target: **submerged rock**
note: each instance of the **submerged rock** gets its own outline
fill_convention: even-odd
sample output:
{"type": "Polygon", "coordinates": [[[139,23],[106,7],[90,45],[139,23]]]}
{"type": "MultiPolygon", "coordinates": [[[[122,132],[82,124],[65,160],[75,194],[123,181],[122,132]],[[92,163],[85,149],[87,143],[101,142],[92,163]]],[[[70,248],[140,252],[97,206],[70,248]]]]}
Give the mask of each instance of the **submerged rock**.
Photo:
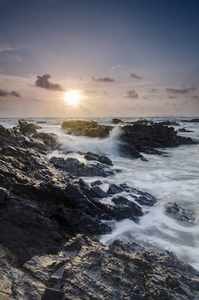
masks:
{"type": "Polygon", "coordinates": [[[175,203],[171,203],[171,202],[165,205],[165,211],[168,215],[176,220],[184,222],[193,223],[193,215],[177,204],[175,203]]]}

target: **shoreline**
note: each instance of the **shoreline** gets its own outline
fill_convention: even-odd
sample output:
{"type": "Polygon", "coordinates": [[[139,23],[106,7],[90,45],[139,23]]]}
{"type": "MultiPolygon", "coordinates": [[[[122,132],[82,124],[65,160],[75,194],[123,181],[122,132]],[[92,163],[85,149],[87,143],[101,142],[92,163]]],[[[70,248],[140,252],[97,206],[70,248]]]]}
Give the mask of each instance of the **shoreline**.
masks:
{"type": "MultiPolygon", "coordinates": [[[[0,191],[1,200],[0,207],[2,232],[1,237],[2,244],[1,251],[1,265],[3,271],[1,281],[3,289],[0,293],[9,299],[31,299],[28,297],[36,297],[33,299],[47,299],[55,293],[56,297],[62,296],[66,299],[82,299],[81,297],[97,299],[104,299],[105,296],[114,299],[120,299],[125,296],[146,298],[165,297],[164,299],[175,299],[175,297],[197,299],[199,292],[199,273],[190,266],[181,262],[174,257],[172,253],[156,253],[143,248],[133,241],[131,245],[116,241],[108,245],[103,245],[92,236],[111,232],[111,228],[100,220],[122,220],[128,218],[137,223],[144,213],[141,206],[154,205],[157,201],[152,195],[139,191],[128,185],[110,185],[106,194],[100,186],[100,182],[92,182],[89,186],[81,177],[90,172],[91,176],[114,176],[115,168],[99,161],[89,165],[89,168],[74,159],[55,159],[50,161],[45,157],[48,151],[58,149],[59,145],[54,136],[37,134],[37,128],[34,139],[27,133],[22,134],[16,129],[11,130],[0,126],[1,143],[0,160],[1,158],[0,171],[1,186],[0,191]],[[132,202],[119,194],[124,191],[134,197],[132,202]],[[106,197],[111,197],[111,205],[105,205],[99,200],[106,197]],[[62,266],[66,270],[60,275],[55,274],[62,266]],[[92,276],[96,276],[96,283],[92,281],[92,276]],[[132,289],[132,275],[135,281],[132,289]],[[100,295],[96,296],[100,288],[100,295]],[[53,288],[59,286],[59,290],[53,288]]],[[[191,218],[183,208],[176,207],[174,203],[168,208],[168,212],[179,218],[184,217],[183,222],[190,222],[191,218]]]]}

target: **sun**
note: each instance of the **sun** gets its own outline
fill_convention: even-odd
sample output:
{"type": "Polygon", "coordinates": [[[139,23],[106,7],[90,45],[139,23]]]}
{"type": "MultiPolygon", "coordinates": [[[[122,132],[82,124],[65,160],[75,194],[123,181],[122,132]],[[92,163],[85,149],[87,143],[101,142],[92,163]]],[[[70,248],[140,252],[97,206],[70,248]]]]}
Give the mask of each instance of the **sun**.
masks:
{"type": "Polygon", "coordinates": [[[82,100],[83,97],[82,96],[79,92],[78,90],[69,90],[69,91],[65,93],[64,98],[66,100],[67,104],[71,105],[72,106],[77,106],[80,100],[82,100]]]}

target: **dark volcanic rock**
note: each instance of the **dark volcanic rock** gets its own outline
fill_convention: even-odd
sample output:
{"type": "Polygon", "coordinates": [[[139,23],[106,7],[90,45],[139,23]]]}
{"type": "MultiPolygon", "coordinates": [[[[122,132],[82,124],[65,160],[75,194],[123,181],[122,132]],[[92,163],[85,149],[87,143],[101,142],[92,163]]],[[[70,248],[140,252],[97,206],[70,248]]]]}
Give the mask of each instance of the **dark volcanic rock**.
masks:
{"type": "Polygon", "coordinates": [[[63,122],[61,126],[62,126],[63,129],[68,129],[67,134],[72,134],[76,135],[94,137],[98,137],[103,138],[109,136],[110,131],[112,128],[112,126],[100,125],[96,122],[92,121],[88,122],[90,121],[74,120],[76,121],[69,121],[63,122]]]}
{"type": "Polygon", "coordinates": [[[193,223],[193,216],[183,208],[177,204],[175,203],[171,203],[171,202],[165,205],[165,211],[168,215],[176,220],[184,222],[193,223]]]}
{"type": "Polygon", "coordinates": [[[70,174],[78,177],[81,176],[99,176],[106,177],[114,174],[114,171],[109,168],[107,166],[97,163],[98,164],[85,165],[85,164],[78,161],[78,159],[70,158],[65,159],[63,158],[52,157],[50,160],[51,164],[52,162],[56,168],[61,169],[65,171],[70,173],[70,174]]]}
{"type": "Polygon", "coordinates": [[[91,152],[87,152],[84,157],[88,160],[95,160],[108,165],[112,166],[113,164],[111,160],[107,157],[103,155],[102,156],[91,152]]]}
{"type": "Polygon", "coordinates": [[[131,156],[136,158],[139,157],[137,153],[142,152],[149,154],[161,154],[161,152],[154,148],[176,147],[182,144],[197,144],[191,138],[187,137],[178,136],[176,132],[173,127],[164,126],[163,124],[159,123],[155,123],[151,125],[141,124],[142,123],[137,123],[133,125],[127,125],[122,127],[124,133],[121,136],[122,143],[121,148],[121,152],[125,152],[131,154],[131,156]],[[133,148],[132,155],[130,150],[129,147],[133,148]]]}
{"type": "Polygon", "coordinates": [[[138,190],[128,186],[127,184],[122,184],[118,185],[114,184],[111,184],[108,189],[107,192],[108,195],[113,195],[125,192],[130,196],[137,202],[141,205],[148,206],[152,206],[157,202],[156,198],[151,195],[151,194],[144,192],[138,190]]]}
{"type": "Polygon", "coordinates": [[[80,299],[146,299],[180,299],[184,300],[191,299],[198,299],[199,295],[199,273],[190,266],[185,264],[170,256],[166,256],[160,252],[155,253],[147,250],[134,243],[125,244],[121,242],[116,241],[109,245],[103,245],[94,239],[85,238],[79,236],[69,241],[66,245],[66,249],[72,251],[77,250],[77,255],[72,257],[65,267],[61,282],[61,290],[68,295],[76,296],[80,299]]]}
{"type": "Polygon", "coordinates": [[[45,146],[50,150],[54,150],[58,149],[60,145],[57,141],[57,136],[55,134],[51,133],[45,133],[41,132],[39,133],[35,133],[33,136],[33,138],[38,139],[44,142],[45,146]]]}
{"type": "Polygon", "coordinates": [[[119,124],[124,122],[120,119],[118,118],[113,118],[112,120],[113,124],[117,124],[115,125],[119,124]]]}
{"type": "MultiPolygon", "coordinates": [[[[78,187],[69,183],[69,178],[60,171],[49,166],[49,162],[44,155],[38,153],[31,149],[25,149],[9,146],[4,148],[0,152],[0,180],[1,184],[0,195],[0,224],[1,228],[0,235],[0,239],[3,246],[11,251],[15,256],[20,265],[35,255],[41,255],[47,253],[54,253],[58,251],[62,245],[63,239],[67,239],[72,236],[80,232],[88,234],[100,234],[111,231],[109,227],[101,222],[97,215],[99,208],[90,202],[78,187]]],[[[99,212],[100,217],[103,213],[99,212]]]]}
{"type": "Polygon", "coordinates": [[[41,129],[42,127],[33,123],[27,123],[29,122],[19,120],[19,125],[20,131],[23,135],[28,134],[33,134],[37,132],[36,129],[41,129]]]}
{"type": "Polygon", "coordinates": [[[20,133],[13,129],[7,129],[1,125],[0,126],[0,147],[3,147],[9,145],[18,146],[22,144],[24,140],[23,135],[22,137],[21,133],[20,133]]]}
{"type": "MultiPolygon", "coordinates": [[[[1,148],[10,145],[8,146],[18,147],[25,148],[23,149],[31,148],[42,153],[45,153],[50,150],[54,150],[58,148],[59,146],[55,135],[54,134],[40,133],[36,133],[31,136],[24,135],[19,131],[15,128],[16,129],[7,129],[0,125],[0,146],[1,148]]],[[[37,131],[32,130],[35,132],[37,131]]]]}
{"type": "Polygon", "coordinates": [[[193,118],[195,119],[187,120],[182,120],[182,122],[196,123],[199,123],[199,119],[197,118],[193,118]]]}

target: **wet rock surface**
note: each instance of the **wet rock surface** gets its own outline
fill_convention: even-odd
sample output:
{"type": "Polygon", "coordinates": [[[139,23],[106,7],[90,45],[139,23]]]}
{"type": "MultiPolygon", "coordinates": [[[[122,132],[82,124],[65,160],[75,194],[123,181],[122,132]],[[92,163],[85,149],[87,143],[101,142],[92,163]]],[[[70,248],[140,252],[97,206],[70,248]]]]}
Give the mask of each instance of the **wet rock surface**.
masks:
{"type": "MultiPolygon", "coordinates": [[[[142,153],[158,155],[164,154],[163,149],[167,147],[176,147],[183,144],[197,144],[189,137],[179,136],[172,126],[176,126],[180,125],[176,122],[167,121],[158,123],[149,120],[143,119],[133,122],[127,122],[125,123],[120,119],[115,118],[111,121],[116,125],[121,127],[122,133],[120,137],[121,142],[119,146],[120,150],[120,155],[125,157],[136,158],[140,158],[143,160],[147,160],[143,157],[142,153]]],[[[62,123],[62,128],[67,129],[67,134],[71,134],[83,136],[96,137],[104,138],[109,136],[110,131],[115,127],[111,126],[99,125],[97,122],[91,121],[92,122],[77,120],[75,121],[67,121],[62,123]]]]}
{"type": "Polygon", "coordinates": [[[165,205],[165,213],[169,216],[176,220],[183,222],[193,223],[193,215],[189,212],[187,211],[182,207],[175,203],[171,203],[171,202],[165,205]]]}
{"type": "Polygon", "coordinates": [[[112,161],[107,157],[103,155],[99,155],[91,152],[87,152],[84,157],[88,160],[93,160],[98,161],[100,162],[108,165],[111,166],[113,165],[112,161]]]}
{"type": "Polygon", "coordinates": [[[53,157],[49,160],[56,168],[61,169],[71,174],[72,175],[77,177],[82,176],[99,176],[106,177],[115,174],[114,170],[111,169],[107,166],[98,163],[96,164],[87,165],[83,163],[79,162],[79,160],[74,158],[66,158],[68,159],[53,157]]]}
{"type": "MultiPolygon", "coordinates": [[[[92,164],[82,164],[76,159],[65,159],[53,157],[49,162],[45,154],[49,149],[53,150],[59,147],[54,135],[39,133],[22,133],[16,129],[7,129],[0,125],[0,264],[0,299],[49,299],[194,299],[198,299],[199,287],[199,274],[190,266],[182,263],[171,256],[160,253],[151,252],[134,243],[126,244],[116,241],[109,245],[102,245],[93,237],[112,232],[106,220],[121,220],[128,218],[138,223],[145,211],[144,207],[154,205],[157,201],[152,195],[137,190],[125,184],[109,184],[107,189],[103,190],[103,180],[94,180],[89,185],[79,176],[98,176],[103,177],[114,176],[115,170],[111,165],[98,161],[92,164]]],[[[182,221],[189,221],[185,212],[174,204],[166,212],[182,217],[182,221]]]]}
{"type": "Polygon", "coordinates": [[[90,121],[74,120],[76,121],[69,121],[63,122],[61,126],[62,126],[63,129],[67,129],[67,134],[71,134],[83,136],[96,137],[103,138],[109,136],[110,131],[112,128],[112,126],[100,125],[96,122],[92,121],[88,122],[90,121]]]}
{"type": "Polygon", "coordinates": [[[151,154],[160,154],[163,152],[156,149],[157,148],[176,147],[183,144],[197,144],[191,138],[187,137],[178,136],[176,132],[173,127],[169,127],[164,124],[159,123],[155,123],[151,125],[140,123],[136,123],[132,125],[126,125],[122,127],[123,133],[121,136],[121,140],[125,143],[121,145],[121,153],[125,153],[125,155],[129,155],[131,157],[139,158],[140,152],[151,154]]]}

